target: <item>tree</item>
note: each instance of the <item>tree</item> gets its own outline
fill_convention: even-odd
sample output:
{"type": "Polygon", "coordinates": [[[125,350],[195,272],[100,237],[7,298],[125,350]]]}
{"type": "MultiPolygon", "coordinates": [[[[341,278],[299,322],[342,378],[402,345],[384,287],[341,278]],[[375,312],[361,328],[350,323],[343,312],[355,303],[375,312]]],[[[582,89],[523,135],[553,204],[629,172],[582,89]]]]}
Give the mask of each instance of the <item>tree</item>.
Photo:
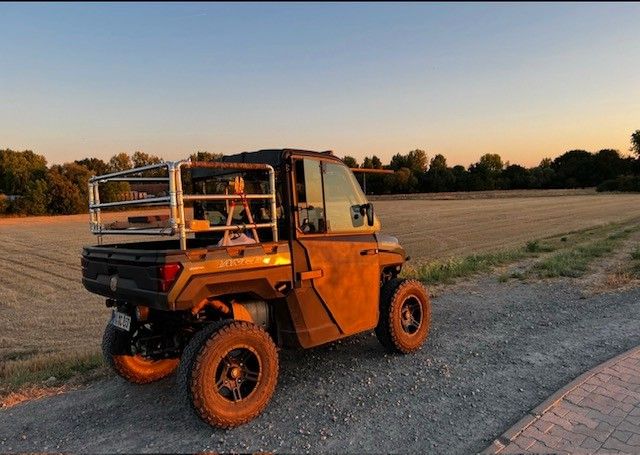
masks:
{"type": "Polygon", "coordinates": [[[631,136],[631,144],[630,151],[631,151],[637,155],[638,155],[638,159],[640,159],[640,130],[636,130],[631,136]]]}
{"type": "Polygon", "coordinates": [[[205,151],[198,151],[190,156],[191,161],[209,162],[218,161],[225,155],[219,153],[213,153],[205,151]]]}
{"type": "Polygon", "coordinates": [[[437,170],[442,171],[447,169],[447,162],[445,157],[441,154],[436,154],[431,160],[429,166],[429,170],[437,170]]]}
{"type": "Polygon", "coordinates": [[[123,200],[123,196],[131,191],[131,186],[129,182],[109,182],[100,185],[100,202],[115,202],[123,200]]]}
{"type": "Polygon", "coordinates": [[[16,213],[31,215],[44,215],[48,212],[49,195],[49,188],[46,180],[41,178],[28,183],[24,192],[23,196],[19,197],[14,201],[12,203],[9,210],[16,213]]]}
{"type": "MultiPolygon", "coordinates": [[[[388,188],[392,187],[395,181],[392,176],[376,174],[366,174],[356,173],[356,177],[361,185],[362,187],[364,179],[366,179],[366,190],[367,194],[378,194],[389,193],[388,188]]],[[[361,166],[359,167],[366,169],[382,169],[382,162],[377,156],[373,155],[372,157],[365,157],[361,166]]]]}
{"type": "Polygon", "coordinates": [[[561,155],[553,160],[552,167],[556,174],[556,180],[554,184],[555,187],[564,188],[589,187],[597,184],[593,155],[587,151],[583,150],[571,150],[561,155]]]}
{"type": "Polygon", "coordinates": [[[85,158],[85,159],[73,161],[77,164],[83,166],[89,170],[94,175],[103,175],[109,173],[109,165],[102,160],[98,158],[85,158]]]}
{"type": "Polygon", "coordinates": [[[393,174],[386,175],[390,179],[385,179],[385,183],[390,185],[393,193],[411,193],[416,191],[418,187],[418,180],[414,173],[408,168],[404,167],[399,169],[393,174]]]}
{"type": "Polygon", "coordinates": [[[62,167],[53,167],[47,174],[47,178],[48,194],[49,198],[48,203],[48,212],[54,214],[68,214],[81,213],[87,210],[87,204],[86,195],[81,194],[80,189],[69,179],[61,172],[62,167]]]}
{"type": "Polygon", "coordinates": [[[148,154],[140,151],[135,151],[132,157],[133,165],[136,168],[156,164],[162,163],[164,160],[157,156],[148,154]]]}
{"type": "Polygon", "coordinates": [[[479,164],[484,167],[489,171],[493,173],[498,173],[503,169],[504,165],[500,155],[496,154],[486,154],[480,157],[479,164]]]}
{"type": "Polygon", "coordinates": [[[453,191],[469,191],[469,174],[467,170],[464,166],[460,165],[456,165],[451,169],[454,181],[453,184],[453,191]]]}
{"type": "Polygon", "coordinates": [[[74,186],[77,188],[82,198],[84,206],[82,212],[88,203],[88,182],[93,173],[84,166],[78,164],[74,162],[75,163],[66,163],[62,165],[55,165],[51,167],[50,172],[55,170],[60,174],[74,186]]]}
{"type": "Polygon", "coordinates": [[[426,170],[428,163],[428,159],[425,151],[418,149],[416,149],[409,152],[407,155],[397,154],[392,157],[390,164],[391,169],[398,170],[404,167],[409,169],[415,173],[421,173],[426,170]]]}
{"type": "Polygon", "coordinates": [[[423,190],[430,192],[435,192],[452,191],[455,179],[452,170],[447,167],[446,158],[441,154],[437,154],[431,159],[428,171],[424,175],[423,184],[422,186],[423,190]]]}
{"type": "Polygon", "coordinates": [[[468,186],[469,190],[477,191],[486,190],[493,190],[500,187],[500,175],[504,165],[501,158],[498,154],[484,154],[477,163],[473,164],[469,167],[468,186]]]}
{"type": "Polygon", "coordinates": [[[358,168],[359,166],[356,159],[353,157],[349,156],[345,156],[343,159],[344,164],[348,167],[351,168],[358,168]]]}
{"type": "Polygon", "coordinates": [[[42,155],[38,155],[29,150],[20,152],[8,149],[4,150],[0,150],[0,192],[12,195],[22,195],[26,193],[29,183],[39,179],[43,179],[47,170],[47,165],[46,160],[42,155]]]}
{"type": "Polygon", "coordinates": [[[408,161],[406,156],[399,153],[395,155],[391,158],[390,164],[390,168],[396,171],[403,167],[408,168],[408,161]]]}
{"type": "Polygon", "coordinates": [[[123,152],[115,155],[109,160],[109,172],[117,172],[127,170],[133,168],[133,164],[131,159],[128,154],[123,152]]]}
{"type": "Polygon", "coordinates": [[[593,157],[593,163],[594,173],[593,180],[594,184],[598,184],[605,180],[612,179],[620,175],[625,173],[626,163],[617,150],[609,149],[604,149],[597,152],[593,157]]]}
{"type": "Polygon", "coordinates": [[[371,158],[367,157],[364,158],[363,163],[361,167],[363,168],[370,169],[382,169],[383,167],[381,160],[375,155],[374,154],[371,158]]]}
{"type": "Polygon", "coordinates": [[[537,167],[544,168],[551,168],[553,162],[551,158],[543,158],[540,162],[539,166],[537,167]]]}
{"type": "Polygon", "coordinates": [[[530,173],[527,169],[522,166],[513,164],[515,165],[508,165],[504,170],[502,174],[505,186],[505,189],[526,189],[530,187],[530,173]]]}
{"type": "Polygon", "coordinates": [[[533,168],[529,171],[530,188],[542,189],[547,188],[551,188],[556,178],[554,169],[551,168],[551,166],[543,166],[542,163],[538,166],[533,168]]]}

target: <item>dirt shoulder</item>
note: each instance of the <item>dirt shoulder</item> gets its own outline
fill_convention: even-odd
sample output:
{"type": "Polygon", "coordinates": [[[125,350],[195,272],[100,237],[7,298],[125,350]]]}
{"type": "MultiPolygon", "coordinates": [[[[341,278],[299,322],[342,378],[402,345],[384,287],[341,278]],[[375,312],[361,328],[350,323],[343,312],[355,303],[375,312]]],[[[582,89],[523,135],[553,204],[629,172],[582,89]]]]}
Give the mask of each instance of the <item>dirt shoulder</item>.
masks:
{"type": "Polygon", "coordinates": [[[130,385],[114,377],[58,396],[37,400],[0,411],[0,451],[69,451],[92,452],[188,451],[381,452],[417,452],[464,453],[477,452],[555,390],[597,364],[640,343],[640,288],[590,295],[581,288],[581,280],[559,279],[531,282],[516,280],[501,283],[496,276],[486,276],[442,290],[433,302],[433,329],[427,345],[415,356],[387,356],[370,333],[318,349],[301,352],[283,352],[281,375],[276,395],[264,415],[247,426],[227,432],[210,429],[184,410],[175,394],[174,378],[146,387],[130,385]]]}

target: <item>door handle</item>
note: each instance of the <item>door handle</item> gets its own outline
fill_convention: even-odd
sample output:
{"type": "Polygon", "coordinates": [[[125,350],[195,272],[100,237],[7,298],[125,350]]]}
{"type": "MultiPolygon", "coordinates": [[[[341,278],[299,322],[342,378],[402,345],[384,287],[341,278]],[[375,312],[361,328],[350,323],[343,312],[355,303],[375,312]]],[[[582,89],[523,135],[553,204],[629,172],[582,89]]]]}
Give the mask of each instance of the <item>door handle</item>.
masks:
{"type": "Polygon", "coordinates": [[[376,248],[375,249],[371,249],[361,250],[359,254],[364,256],[367,255],[373,255],[378,254],[378,249],[376,248]]]}
{"type": "Polygon", "coordinates": [[[323,270],[321,269],[316,269],[318,270],[313,270],[305,272],[298,272],[298,278],[300,281],[305,280],[310,280],[323,277],[323,270]]]}

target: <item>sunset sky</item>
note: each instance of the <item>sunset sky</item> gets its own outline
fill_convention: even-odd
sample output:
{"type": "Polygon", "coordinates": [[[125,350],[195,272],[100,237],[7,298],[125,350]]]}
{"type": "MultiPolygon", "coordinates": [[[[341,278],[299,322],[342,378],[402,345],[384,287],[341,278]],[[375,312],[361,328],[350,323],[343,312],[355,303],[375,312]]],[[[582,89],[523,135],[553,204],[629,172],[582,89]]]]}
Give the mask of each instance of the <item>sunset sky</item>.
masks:
{"type": "Polygon", "coordinates": [[[451,164],[469,165],[484,153],[497,153],[510,162],[534,166],[544,157],[554,157],[569,149],[616,148],[627,154],[630,134],[640,126],[640,4],[118,4],[4,4],[0,5],[0,148],[33,149],[54,164],[93,155],[105,159],[116,153],[141,150],[170,159],[183,158],[197,150],[228,153],[263,148],[290,147],[334,150],[338,156],[351,155],[360,159],[375,153],[387,162],[393,154],[421,147],[431,156],[442,152],[451,164]]]}

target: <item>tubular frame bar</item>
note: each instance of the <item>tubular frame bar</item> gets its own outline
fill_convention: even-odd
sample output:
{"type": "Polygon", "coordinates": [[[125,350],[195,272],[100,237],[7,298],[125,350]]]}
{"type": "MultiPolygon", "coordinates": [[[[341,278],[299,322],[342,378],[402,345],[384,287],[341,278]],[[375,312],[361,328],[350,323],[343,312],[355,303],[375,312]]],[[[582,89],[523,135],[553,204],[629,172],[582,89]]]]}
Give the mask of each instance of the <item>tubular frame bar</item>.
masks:
{"type": "Polygon", "coordinates": [[[247,229],[272,228],[273,241],[278,241],[277,213],[277,206],[275,180],[275,171],[271,165],[260,163],[201,162],[192,162],[188,160],[181,161],[171,161],[93,177],[89,181],[89,199],[90,231],[97,236],[100,245],[102,241],[102,236],[106,234],[123,235],[146,235],[179,236],[181,250],[186,250],[187,240],[187,234],[209,232],[237,231],[247,229]],[[221,195],[207,195],[183,194],[181,171],[182,166],[189,168],[210,168],[258,171],[263,170],[269,173],[269,194],[257,194],[239,195],[235,194],[221,195]],[[212,226],[207,229],[199,229],[195,230],[187,228],[184,210],[184,201],[225,201],[242,199],[263,200],[271,200],[271,223],[246,223],[227,226],[212,226]],[[169,227],[155,228],[105,229],[101,221],[101,208],[133,205],[168,205],[170,214],[169,227]],[[150,182],[169,182],[169,196],[105,203],[100,203],[99,190],[99,184],[111,181],[150,182]],[[168,177],[135,177],[130,175],[166,167],[168,172],[168,177]]]}
{"type": "Polygon", "coordinates": [[[198,230],[186,229],[186,233],[211,232],[236,231],[235,230],[268,228],[273,227],[273,223],[248,223],[240,225],[220,226],[213,226],[208,229],[204,230],[198,230]]]}
{"type": "Polygon", "coordinates": [[[115,182],[168,182],[170,177],[116,177],[108,179],[108,181],[115,182]]]}
{"type": "Polygon", "coordinates": [[[170,228],[141,228],[139,229],[133,228],[131,229],[106,229],[93,231],[91,232],[97,235],[112,234],[116,235],[120,234],[143,235],[153,235],[170,236],[174,236],[175,232],[170,228]]]}
{"type": "Polygon", "coordinates": [[[251,194],[239,195],[235,194],[223,195],[225,194],[217,195],[200,195],[187,194],[183,195],[183,201],[216,201],[231,200],[252,199],[263,199],[270,200],[273,196],[270,194],[251,194]]]}
{"type": "Polygon", "coordinates": [[[163,162],[157,164],[149,165],[111,173],[99,176],[94,176],[89,180],[91,183],[96,182],[102,182],[110,180],[115,177],[119,177],[127,175],[135,174],[149,170],[156,169],[164,167],[169,167],[172,162],[163,162]]]}
{"type": "Polygon", "coordinates": [[[89,207],[92,209],[98,209],[102,208],[122,206],[133,205],[157,205],[166,203],[171,201],[169,196],[165,196],[163,197],[150,198],[142,199],[136,199],[114,202],[94,204],[89,207]]]}
{"type": "MultiPolygon", "coordinates": [[[[162,228],[139,228],[121,229],[91,230],[95,234],[121,234],[144,235],[151,235],[174,236],[175,232],[170,228],[164,227],[162,228]]],[[[248,223],[240,225],[220,226],[213,226],[207,229],[194,229],[185,228],[185,233],[219,232],[228,231],[233,231],[256,228],[256,229],[273,227],[273,223],[248,223]]]]}
{"type": "Polygon", "coordinates": [[[175,170],[176,194],[177,201],[178,221],[178,225],[180,244],[180,250],[186,250],[187,243],[186,232],[186,221],[184,213],[184,205],[182,184],[181,171],[181,163],[177,163],[175,170]]]}

